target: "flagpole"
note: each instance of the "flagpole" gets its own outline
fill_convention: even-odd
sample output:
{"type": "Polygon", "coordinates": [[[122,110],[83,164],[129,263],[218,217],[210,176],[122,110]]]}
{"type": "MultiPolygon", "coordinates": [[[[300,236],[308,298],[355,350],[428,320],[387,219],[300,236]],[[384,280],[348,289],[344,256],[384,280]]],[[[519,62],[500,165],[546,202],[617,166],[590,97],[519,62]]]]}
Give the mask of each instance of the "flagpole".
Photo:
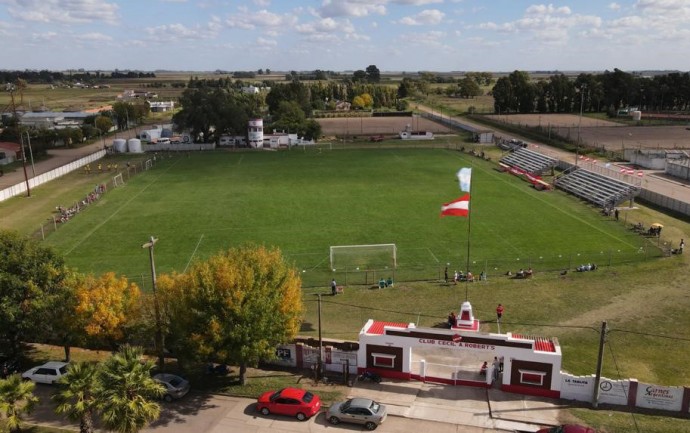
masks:
{"type": "Polygon", "coordinates": [[[469,272],[470,258],[470,246],[471,222],[471,218],[472,212],[471,208],[473,200],[472,197],[472,184],[475,182],[470,182],[469,193],[470,197],[470,201],[468,207],[468,217],[467,240],[467,256],[466,260],[465,297],[465,301],[468,301],[469,278],[466,277],[469,272]]]}

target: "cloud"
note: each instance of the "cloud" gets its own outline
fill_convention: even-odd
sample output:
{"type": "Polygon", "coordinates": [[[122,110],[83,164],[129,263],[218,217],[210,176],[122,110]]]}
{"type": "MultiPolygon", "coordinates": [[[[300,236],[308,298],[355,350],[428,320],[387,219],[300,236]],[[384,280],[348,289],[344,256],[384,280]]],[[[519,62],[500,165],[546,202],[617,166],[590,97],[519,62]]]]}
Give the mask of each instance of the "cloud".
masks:
{"type": "Polygon", "coordinates": [[[400,24],[416,26],[421,25],[434,25],[438,24],[442,21],[446,14],[436,9],[432,10],[425,10],[421,12],[414,16],[410,16],[402,18],[399,22],[400,24]]]}
{"type": "Polygon", "coordinates": [[[282,15],[270,12],[264,9],[259,11],[241,11],[242,13],[233,15],[225,21],[228,26],[232,28],[251,29],[268,29],[272,28],[276,30],[290,28],[296,24],[297,19],[294,15],[286,14],[282,15]]]}
{"type": "Polygon", "coordinates": [[[164,43],[174,40],[197,40],[212,39],[216,37],[220,27],[217,19],[212,19],[209,23],[204,26],[196,26],[191,28],[179,23],[170,24],[147,28],[143,30],[149,36],[149,40],[164,43]]]}
{"type": "Polygon", "coordinates": [[[304,39],[311,42],[321,42],[336,43],[341,42],[341,37],[348,40],[369,40],[368,36],[358,33],[353,24],[348,20],[338,20],[331,18],[325,18],[319,19],[309,23],[302,24],[295,26],[295,30],[299,33],[303,35],[304,39]]]}
{"type": "Polygon", "coordinates": [[[420,6],[423,5],[432,4],[443,3],[443,0],[391,0],[391,3],[395,4],[404,5],[420,6]]]}
{"type": "Polygon", "coordinates": [[[107,35],[97,32],[91,32],[93,33],[88,33],[80,35],[79,38],[85,40],[85,41],[98,42],[109,42],[114,40],[111,36],[107,35]]]}
{"type": "Polygon", "coordinates": [[[608,7],[610,10],[617,11],[621,10],[621,5],[617,3],[613,2],[608,5],[608,7]]]}
{"type": "Polygon", "coordinates": [[[532,5],[527,8],[525,14],[528,15],[570,15],[571,11],[569,7],[565,6],[556,8],[551,4],[547,5],[532,5]]]}
{"type": "Polygon", "coordinates": [[[365,17],[371,15],[386,15],[385,0],[324,0],[322,6],[317,12],[320,17],[365,17]]]}
{"type": "Polygon", "coordinates": [[[408,45],[425,46],[438,46],[442,45],[442,41],[444,40],[446,36],[445,32],[437,31],[428,31],[430,32],[404,34],[400,35],[399,39],[403,42],[408,45]]]}
{"type": "Polygon", "coordinates": [[[110,24],[115,24],[119,22],[118,5],[114,3],[110,3],[105,0],[4,0],[9,5],[7,11],[11,17],[18,20],[47,23],[72,24],[80,24],[96,22],[104,22],[110,24]]]}

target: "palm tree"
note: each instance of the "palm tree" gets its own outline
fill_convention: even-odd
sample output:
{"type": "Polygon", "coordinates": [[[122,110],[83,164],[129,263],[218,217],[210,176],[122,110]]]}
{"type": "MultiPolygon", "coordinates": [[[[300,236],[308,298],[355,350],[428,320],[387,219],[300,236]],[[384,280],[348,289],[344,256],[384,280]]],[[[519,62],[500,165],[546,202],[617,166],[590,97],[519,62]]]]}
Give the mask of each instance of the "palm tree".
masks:
{"type": "Polygon", "coordinates": [[[55,410],[57,414],[66,414],[69,420],[80,422],[80,433],[91,433],[94,431],[93,418],[97,402],[94,393],[97,382],[98,364],[82,362],[80,363],[71,364],[67,373],[61,377],[58,383],[60,389],[51,397],[58,405],[55,410]]]}
{"type": "Polygon", "coordinates": [[[155,365],[152,361],[142,359],[142,349],[137,347],[123,346],[120,351],[104,361],[98,373],[98,384],[96,394],[100,416],[105,428],[122,433],[136,433],[150,422],[156,420],[160,414],[160,406],[154,399],[160,398],[164,393],[164,387],[151,377],[151,371],[155,365]]]}
{"type": "Polygon", "coordinates": [[[4,380],[0,380],[0,414],[5,418],[4,422],[6,427],[9,431],[20,431],[23,413],[30,413],[34,405],[38,402],[38,398],[32,394],[35,387],[35,383],[28,381],[23,381],[20,375],[16,374],[4,380]]]}

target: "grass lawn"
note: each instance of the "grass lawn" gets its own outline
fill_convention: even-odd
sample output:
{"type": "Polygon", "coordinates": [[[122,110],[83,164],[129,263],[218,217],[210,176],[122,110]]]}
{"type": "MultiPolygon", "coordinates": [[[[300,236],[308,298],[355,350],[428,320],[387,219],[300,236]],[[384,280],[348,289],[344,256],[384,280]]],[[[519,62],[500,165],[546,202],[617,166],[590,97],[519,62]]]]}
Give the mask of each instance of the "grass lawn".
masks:
{"type": "Polygon", "coordinates": [[[213,152],[160,159],[153,171],[131,179],[125,187],[113,191],[48,238],[48,242],[64,253],[69,264],[85,272],[115,271],[137,279],[148,272],[147,254],[140,246],[151,234],[161,239],[156,248],[156,262],[159,272],[183,271],[191,260],[203,258],[225,248],[248,241],[279,246],[301,271],[305,287],[324,286],[333,277],[345,284],[364,284],[388,273],[398,281],[437,279],[445,266],[464,270],[467,260],[468,218],[439,218],[441,204],[461,196],[454,174],[460,166],[474,166],[470,268],[477,274],[484,269],[490,276],[530,266],[538,270],[571,268],[587,261],[603,265],[643,260],[658,253],[652,244],[559,192],[537,192],[516,178],[496,171],[493,164],[460,152],[435,149],[380,149],[368,150],[308,152],[213,152]],[[380,266],[369,272],[352,267],[330,268],[329,245],[396,243],[398,255],[396,271],[380,266]]]}

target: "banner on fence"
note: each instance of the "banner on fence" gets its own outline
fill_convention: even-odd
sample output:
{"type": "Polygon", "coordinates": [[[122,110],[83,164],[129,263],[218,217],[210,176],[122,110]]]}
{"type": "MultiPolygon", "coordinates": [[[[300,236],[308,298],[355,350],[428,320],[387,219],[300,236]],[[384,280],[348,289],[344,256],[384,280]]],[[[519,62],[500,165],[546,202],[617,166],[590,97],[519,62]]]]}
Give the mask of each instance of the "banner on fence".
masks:
{"type": "Polygon", "coordinates": [[[672,411],[681,411],[684,390],[682,387],[671,387],[648,384],[643,383],[639,383],[636,398],[636,406],[649,409],[656,409],[672,411]]]}

